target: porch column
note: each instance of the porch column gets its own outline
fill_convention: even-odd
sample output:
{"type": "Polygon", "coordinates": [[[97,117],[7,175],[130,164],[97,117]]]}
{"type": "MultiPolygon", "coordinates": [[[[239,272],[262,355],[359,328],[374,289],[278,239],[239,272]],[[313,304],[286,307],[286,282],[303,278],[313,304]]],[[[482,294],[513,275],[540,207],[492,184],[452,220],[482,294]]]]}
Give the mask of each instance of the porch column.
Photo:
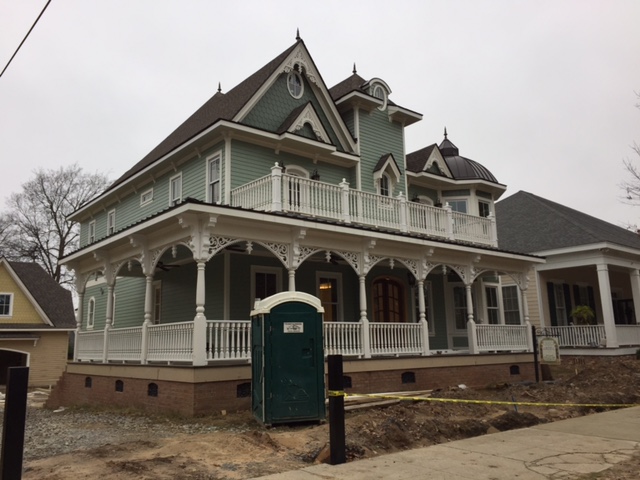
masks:
{"type": "Polygon", "coordinates": [[[520,288],[520,292],[521,294],[520,296],[522,301],[523,319],[525,324],[529,322],[529,309],[526,294],[527,289],[525,288],[520,288]]]}
{"type": "Polygon", "coordinates": [[[78,362],[78,340],[82,325],[82,321],[84,314],[84,290],[80,291],[77,291],[78,299],[78,307],[76,313],[76,329],[74,337],[73,362],[78,362]]]}
{"type": "Polygon", "coordinates": [[[359,277],[360,308],[360,321],[362,325],[362,338],[363,354],[364,358],[371,358],[370,335],[369,326],[369,322],[367,318],[366,284],[366,274],[361,274],[359,277]]]}
{"type": "Polygon", "coordinates": [[[612,298],[608,270],[608,266],[605,264],[597,264],[597,271],[598,281],[601,303],[603,312],[606,341],[606,348],[614,348],[618,347],[617,336],[616,332],[612,298]]]}
{"type": "Polygon", "coordinates": [[[419,321],[421,325],[422,339],[422,355],[426,356],[430,354],[429,337],[428,324],[426,318],[425,298],[424,293],[424,279],[419,279],[417,283],[418,289],[419,317],[419,321]]]}
{"type": "Polygon", "coordinates": [[[276,162],[274,166],[271,169],[272,191],[272,202],[271,211],[276,212],[282,211],[282,167],[276,162]]]}
{"type": "Polygon", "coordinates": [[[106,317],[105,322],[104,334],[103,357],[103,363],[107,363],[108,359],[109,336],[109,332],[111,328],[112,324],[113,316],[113,304],[114,284],[108,284],[107,289],[106,317]]]}
{"type": "Polygon", "coordinates": [[[632,297],[634,304],[634,309],[636,324],[640,324],[640,270],[636,269],[631,271],[630,277],[632,293],[632,297]]]}
{"type": "Polygon", "coordinates": [[[202,366],[207,364],[206,340],[207,326],[205,311],[205,269],[206,263],[202,261],[197,261],[197,268],[196,301],[196,314],[194,318],[193,333],[193,366],[202,366]]]}
{"type": "Polygon", "coordinates": [[[291,293],[296,291],[295,278],[295,268],[294,270],[293,268],[288,270],[288,280],[289,278],[288,285],[288,289],[291,293]]]}
{"type": "Polygon", "coordinates": [[[144,321],[142,326],[141,347],[141,364],[147,364],[148,346],[148,328],[152,321],[152,317],[154,298],[153,275],[146,275],[145,301],[144,306],[144,321]]]}
{"type": "Polygon", "coordinates": [[[467,315],[468,321],[473,321],[474,319],[473,305],[472,290],[472,284],[465,284],[466,295],[467,311],[467,315]]]}

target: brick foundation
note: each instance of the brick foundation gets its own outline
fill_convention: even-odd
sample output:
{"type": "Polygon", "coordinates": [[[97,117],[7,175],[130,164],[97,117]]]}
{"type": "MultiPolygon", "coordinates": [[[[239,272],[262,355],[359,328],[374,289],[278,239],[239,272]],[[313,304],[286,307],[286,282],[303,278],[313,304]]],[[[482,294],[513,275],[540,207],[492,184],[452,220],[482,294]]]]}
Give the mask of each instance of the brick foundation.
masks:
{"type": "MultiPolygon", "coordinates": [[[[250,366],[235,367],[231,373],[223,367],[157,367],[93,365],[70,364],[53,391],[46,406],[50,408],[87,405],[137,409],[157,413],[170,413],[188,416],[215,414],[223,410],[232,411],[251,409],[251,400],[247,383],[251,383],[250,366]],[[150,384],[157,384],[157,396],[149,395],[150,384]],[[116,383],[119,379],[122,383],[122,391],[116,391],[116,383]]],[[[352,360],[344,362],[344,376],[351,378],[351,387],[344,390],[353,393],[372,393],[434,389],[464,384],[470,387],[483,387],[491,384],[512,383],[535,380],[535,375],[531,355],[508,354],[504,356],[496,355],[479,356],[398,358],[379,360],[352,360]]]]}

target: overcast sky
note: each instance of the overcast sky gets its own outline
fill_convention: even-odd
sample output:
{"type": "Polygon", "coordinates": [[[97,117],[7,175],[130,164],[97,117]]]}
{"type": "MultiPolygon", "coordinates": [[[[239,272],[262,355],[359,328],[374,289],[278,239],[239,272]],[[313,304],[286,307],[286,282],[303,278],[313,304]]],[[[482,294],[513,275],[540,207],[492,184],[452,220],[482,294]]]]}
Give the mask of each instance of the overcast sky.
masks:
{"type": "MultiPolygon", "coordinates": [[[[317,2],[154,0],[53,0],[0,82],[0,160],[2,168],[0,212],[5,198],[31,177],[37,167],[53,168],[78,163],[86,170],[105,172],[114,180],[145,155],[218,90],[219,81],[224,93],[293,44],[297,27],[329,88],[350,75],[355,61],[362,78],[381,77],[391,87],[393,102],[424,114],[423,120],[406,129],[407,153],[442,140],[444,126],[462,154],[483,164],[508,188],[505,197],[522,189],[622,226],[640,224],[640,208],[623,204],[625,194],[618,186],[625,177],[623,159],[640,160],[631,149],[634,141],[640,143],[640,98],[640,0],[512,1],[325,1],[317,2]]],[[[47,0],[0,0],[0,69],[4,67],[47,0]]]]}

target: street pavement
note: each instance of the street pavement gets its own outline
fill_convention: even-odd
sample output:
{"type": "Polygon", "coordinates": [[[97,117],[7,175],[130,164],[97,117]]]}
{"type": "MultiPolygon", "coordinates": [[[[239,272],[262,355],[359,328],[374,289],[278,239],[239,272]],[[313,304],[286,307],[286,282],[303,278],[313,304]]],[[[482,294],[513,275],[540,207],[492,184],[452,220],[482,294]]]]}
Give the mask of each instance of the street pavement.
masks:
{"type": "Polygon", "coordinates": [[[533,427],[485,435],[458,441],[355,461],[336,466],[320,464],[298,470],[260,477],[261,480],[408,480],[512,480],[570,479],[582,474],[601,472],[640,453],[640,407],[632,407],[540,425],[533,427]]]}

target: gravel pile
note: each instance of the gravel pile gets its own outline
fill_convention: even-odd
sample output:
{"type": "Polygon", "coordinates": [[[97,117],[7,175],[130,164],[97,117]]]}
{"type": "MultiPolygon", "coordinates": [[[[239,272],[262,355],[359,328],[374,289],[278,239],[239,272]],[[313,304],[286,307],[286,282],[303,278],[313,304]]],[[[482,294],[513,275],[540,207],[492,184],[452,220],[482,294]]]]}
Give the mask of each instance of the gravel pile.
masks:
{"type": "MultiPolygon", "coordinates": [[[[53,456],[88,449],[131,441],[156,439],[181,434],[203,434],[222,430],[240,433],[252,429],[248,424],[230,425],[217,425],[207,424],[206,420],[198,422],[185,419],[146,415],[138,413],[124,413],[78,409],[72,409],[54,412],[46,409],[29,407],[27,413],[24,454],[24,459],[29,460],[53,456]]],[[[0,411],[0,426],[2,423],[4,413],[0,411]]]]}

